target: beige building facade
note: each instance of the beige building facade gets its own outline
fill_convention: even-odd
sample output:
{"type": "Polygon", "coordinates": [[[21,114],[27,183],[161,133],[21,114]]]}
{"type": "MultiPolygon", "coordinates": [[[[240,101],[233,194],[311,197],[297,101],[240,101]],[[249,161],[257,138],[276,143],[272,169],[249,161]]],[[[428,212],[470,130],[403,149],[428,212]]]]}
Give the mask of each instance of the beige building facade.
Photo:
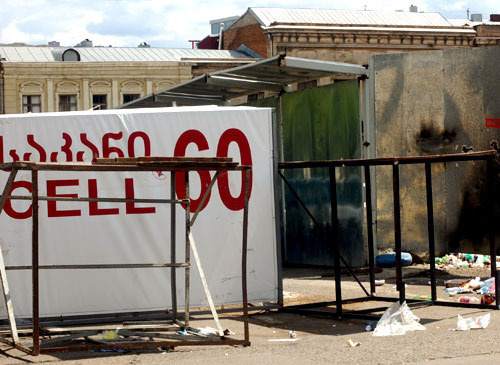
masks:
{"type": "Polygon", "coordinates": [[[366,64],[372,54],[405,52],[479,46],[484,45],[500,45],[500,22],[490,22],[474,25],[464,19],[462,23],[445,19],[440,13],[434,13],[387,11],[364,11],[320,9],[253,8],[249,8],[243,16],[224,32],[224,49],[238,49],[242,44],[264,57],[270,57],[279,54],[298,57],[358,64],[366,64]]]}
{"type": "Polygon", "coordinates": [[[46,47],[0,47],[0,113],[5,114],[86,110],[93,109],[110,109],[157,91],[165,89],[188,80],[206,70],[228,68],[253,61],[244,54],[232,51],[178,50],[142,48],[74,48],[65,49],[46,47]]]}

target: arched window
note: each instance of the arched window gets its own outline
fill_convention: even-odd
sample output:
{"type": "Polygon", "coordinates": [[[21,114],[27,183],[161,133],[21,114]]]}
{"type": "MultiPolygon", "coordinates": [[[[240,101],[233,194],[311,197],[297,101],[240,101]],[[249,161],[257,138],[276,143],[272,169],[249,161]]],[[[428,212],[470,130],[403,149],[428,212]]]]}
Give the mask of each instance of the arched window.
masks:
{"type": "Polygon", "coordinates": [[[75,62],[82,60],[81,59],[79,52],[74,49],[70,48],[70,49],[65,50],[62,55],[62,61],[66,61],[75,62]]]}

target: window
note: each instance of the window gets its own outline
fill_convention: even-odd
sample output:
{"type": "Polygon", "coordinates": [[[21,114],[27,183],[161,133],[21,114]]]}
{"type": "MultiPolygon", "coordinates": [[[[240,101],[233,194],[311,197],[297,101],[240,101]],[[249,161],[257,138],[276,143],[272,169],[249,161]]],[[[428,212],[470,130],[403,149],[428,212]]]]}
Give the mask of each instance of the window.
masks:
{"type": "Polygon", "coordinates": [[[64,51],[62,55],[62,61],[80,61],[80,55],[76,50],[72,49],[68,49],[64,51]]]}
{"type": "Polygon", "coordinates": [[[130,102],[139,98],[140,96],[140,94],[123,94],[123,102],[124,104],[130,102]]]}
{"type": "Polygon", "coordinates": [[[39,95],[23,95],[22,99],[23,101],[23,113],[27,113],[31,112],[36,113],[40,113],[41,111],[41,96],[39,95]]]}
{"type": "Polygon", "coordinates": [[[96,94],[94,95],[93,96],[93,109],[96,110],[102,110],[107,109],[107,96],[106,94],[102,95],[96,94]]]}
{"type": "Polygon", "coordinates": [[[77,100],[76,95],[59,95],[59,111],[76,111],[77,109],[77,100]]]}

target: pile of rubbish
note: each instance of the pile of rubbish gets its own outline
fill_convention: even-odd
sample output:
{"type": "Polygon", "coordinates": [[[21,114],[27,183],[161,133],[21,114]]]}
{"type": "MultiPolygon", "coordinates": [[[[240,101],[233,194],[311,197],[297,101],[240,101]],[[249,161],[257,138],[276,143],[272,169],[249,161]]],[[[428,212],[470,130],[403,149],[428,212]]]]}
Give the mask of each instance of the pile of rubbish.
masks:
{"type": "Polygon", "coordinates": [[[492,277],[483,281],[478,277],[466,280],[454,279],[445,281],[445,293],[451,296],[454,296],[460,294],[462,295],[457,301],[469,303],[480,302],[483,304],[492,304],[495,300],[495,278],[492,277]],[[476,294],[481,295],[481,300],[473,296],[462,296],[464,294],[476,294]]]}
{"type": "MultiPolygon", "coordinates": [[[[477,254],[479,255],[470,254],[459,253],[455,254],[448,254],[441,257],[435,258],[435,262],[438,268],[467,268],[478,267],[480,268],[491,265],[491,259],[489,255],[485,255],[477,254]]],[[[497,262],[500,262],[500,257],[497,257],[497,262]]]]}
{"type": "MultiPolygon", "coordinates": [[[[416,331],[427,330],[420,322],[420,318],[413,314],[406,302],[401,303],[395,302],[386,310],[381,318],[378,322],[373,323],[369,320],[365,331],[373,331],[373,336],[396,336],[403,335],[411,331],[416,331]]],[[[457,327],[452,330],[459,331],[467,331],[473,329],[482,329],[487,328],[490,322],[490,313],[488,313],[477,317],[465,318],[458,314],[457,323],[457,327]]],[[[358,346],[361,344],[348,339],[348,344],[352,347],[358,346]]]]}

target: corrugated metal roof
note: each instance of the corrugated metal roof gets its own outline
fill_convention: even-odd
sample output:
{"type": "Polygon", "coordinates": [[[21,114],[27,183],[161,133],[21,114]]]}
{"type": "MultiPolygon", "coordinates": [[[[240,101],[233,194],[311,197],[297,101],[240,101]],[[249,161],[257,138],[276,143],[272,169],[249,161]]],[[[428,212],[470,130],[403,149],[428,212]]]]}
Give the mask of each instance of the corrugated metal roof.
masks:
{"type": "Polygon", "coordinates": [[[484,21],[478,22],[474,22],[467,19],[447,19],[449,22],[455,26],[460,26],[458,27],[464,26],[471,27],[482,24],[483,22],[484,21]]]}
{"type": "MultiPolygon", "coordinates": [[[[211,50],[189,49],[153,48],[125,47],[75,47],[74,49],[81,55],[81,62],[158,62],[173,61],[178,62],[186,60],[196,61],[196,59],[217,61],[218,60],[240,60],[253,58],[242,52],[227,50],[211,50]]],[[[0,47],[0,58],[5,58],[5,62],[56,62],[61,61],[61,56],[64,50],[72,48],[70,47],[30,47],[7,46],[5,47],[0,47]]]]}
{"type": "Polygon", "coordinates": [[[4,58],[8,62],[50,62],[54,60],[53,54],[52,54],[50,49],[45,47],[44,48],[38,47],[0,47],[0,58],[4,58]]]}
{"type": "Polygon", "coordinates": [[[269,26],[273,24],[296,24],[341,25],[393,26],[422,27],[452,27],[453,25],[439,13],[427,13],[384,11],[367,11],[345,10],[321,9],[298,9],[276,8],[257,8],[253,7],[248,9],[263,26],[269,26]]]}

